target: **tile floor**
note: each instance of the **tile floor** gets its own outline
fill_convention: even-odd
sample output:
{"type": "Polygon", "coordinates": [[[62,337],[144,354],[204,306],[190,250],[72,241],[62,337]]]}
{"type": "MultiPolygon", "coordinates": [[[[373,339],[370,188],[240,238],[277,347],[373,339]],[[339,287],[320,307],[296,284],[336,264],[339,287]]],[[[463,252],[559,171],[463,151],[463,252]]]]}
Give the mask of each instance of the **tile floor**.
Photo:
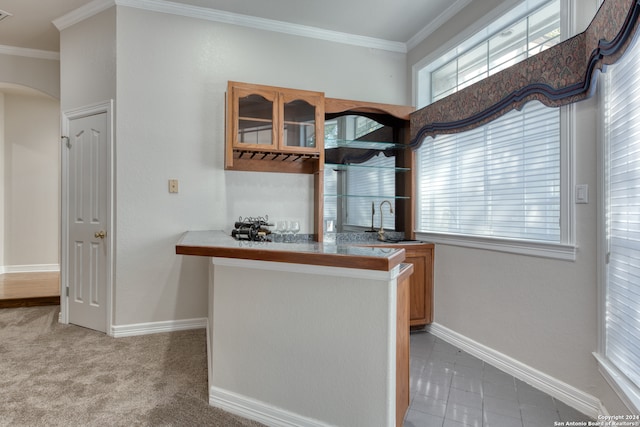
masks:
{"type": "Polygon", "coordinates": [[[471,355],[426,332],[420,331],[411,333],[411,368],[410,375],[411,403],[404,422],[404,427],[466,427],[553,427],[555,421],[586,421],[590,418],[559,401],[471,355]]]}

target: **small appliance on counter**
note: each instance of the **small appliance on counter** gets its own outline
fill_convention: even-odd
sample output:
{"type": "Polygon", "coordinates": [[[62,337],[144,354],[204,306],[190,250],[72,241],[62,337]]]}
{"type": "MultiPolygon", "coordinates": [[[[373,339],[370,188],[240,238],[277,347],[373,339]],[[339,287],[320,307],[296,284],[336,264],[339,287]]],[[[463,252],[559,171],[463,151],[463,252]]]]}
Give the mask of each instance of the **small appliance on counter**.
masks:
{"type": "Polygon", "coordinates": [[[266,241],[270,240],[266,237],[272,233],[267,227],[274,225],[268,222],[268,216],[263,217],[240,217],[238,221],[234,223],[234,228],[231,233],[232,237],[238,240],[262,241],[266,241]]]}

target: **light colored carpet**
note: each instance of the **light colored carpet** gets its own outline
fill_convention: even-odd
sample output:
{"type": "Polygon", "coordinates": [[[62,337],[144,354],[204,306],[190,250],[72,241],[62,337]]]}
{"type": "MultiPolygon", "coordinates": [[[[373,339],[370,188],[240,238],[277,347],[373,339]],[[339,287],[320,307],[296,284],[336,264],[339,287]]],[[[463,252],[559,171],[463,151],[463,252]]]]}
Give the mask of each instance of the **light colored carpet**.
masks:
{"type": "Polygon", "coordinates": [[[62,325],[57,322],[59,306],[0,309],[0,426],[261,426],[257,423],[249,421],[209,406],[207,402],[207,371],[205,330],[198,330],[158,334],[135,337],[113,338],[97,332],[72,325],[62,325]]]}

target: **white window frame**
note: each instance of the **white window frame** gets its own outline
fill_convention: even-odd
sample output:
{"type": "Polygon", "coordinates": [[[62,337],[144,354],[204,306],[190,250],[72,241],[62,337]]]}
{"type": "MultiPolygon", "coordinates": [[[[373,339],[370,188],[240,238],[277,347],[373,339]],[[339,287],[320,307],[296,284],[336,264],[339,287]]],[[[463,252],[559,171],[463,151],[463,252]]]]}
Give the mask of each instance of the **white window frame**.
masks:
{"type": "MultiPolygon", "coordinates": [[[[575,106],[570,104],[560,108],[561,183],[560,200],[560,219],[561,241],[557,243],[541,243],[522,240],[429,233],[416,231],[417,238],[437,243],[466,247],[571,261],[575,261],[577,249],[576,243],[574,198],[575,174],[575,147],[576,143],[575,118],[575,106]]],[[[413,104],[420,106],[420,90],[419,73],[430,64],[434,63],[444,55],[482,31],[489,37],[492,24],[514,7],[514,2],[506,1],[502,5],[480,19],[475,24],[417,63],[412,67],[413,93],[413,104]]],[[[574,35],[575,31],[574,0],[561,0],[561,13],[562,41],[574,35]]],[[[420,200],[416,200],[414,205],[419,206],[420,200]]],[[[429,136],[424,143],[429,143],[429,136]]]]}
{"type": "MultiPolygon", "coordinates": [[[[607,275],[607,259],[609,250],[606,227],[607,179],[606,180],[608,149],[606,142],[604,114],[600,114],[598,136],[599,140],[598,149],[598,201],[597,236],[597,258],[598,305],[597,309],[598,325],[598,348],[593,354],[598,363],[598,369],[607,382],[622,401],[630,410],[640,414],[640,389],[623,375],[617,368],[606,356],[606,327],[607,275]]],[[[599,111],[604,112],[606,100],[606,75],[601,74],[598,78],[598,86],[603,89],[598,91],[598,97],[599,111]]]]}

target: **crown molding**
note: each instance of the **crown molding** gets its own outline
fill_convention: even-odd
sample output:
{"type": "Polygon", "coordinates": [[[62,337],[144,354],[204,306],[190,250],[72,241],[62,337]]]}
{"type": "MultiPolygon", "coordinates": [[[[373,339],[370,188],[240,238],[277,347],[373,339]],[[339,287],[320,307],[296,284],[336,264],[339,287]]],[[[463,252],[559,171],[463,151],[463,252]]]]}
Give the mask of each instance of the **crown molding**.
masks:
{"type": "Polygon", "coordinates": [[[115,5],[123,6],[193,18],[281,33],[370,48],[402,53],[407,53],[407,45],[404,43],[334,31],[326,30],[314,27],[261,18],[202,7],[162,0],[95,0],[53,21],[53,23],[60,31],[115,5]]]}
{"type": "Polygon", "coordinates": [[[60,56],[59,52],[39,50],[26,48],[16,47],[12,46],[0,45],[0,54],[2,54],[27,57],[39,59],[54,60],[59,60],[60,56]]]}
{"type": "Polygon", "coordinates": [[[321,29],[320,28],[255,17],[224,11],[161,0],[115,0],[117,5],[182,16],[247,27],[255,29],[277,32],[293,35],[318,39],[334,42],[403,53],[407,52],[406,43],[397,42],[340,32],[321,29]]]}
{"type": "Polygon", "coordinates": [[[75,24],[101,12],[115,5],[116,4],[114,0],[95,0],[70,12],[52,21],[58,30],[61,31],[75,24]]]}
{"type": "Polygon", "coordinates": [[[412,37],[409,40],[406,44],[406,51],[411,50],[424,40],[450,19],[472,2],[472,0],[456,0],[448,8],[412,37]]]}
{"type": "Polygon", "coordinates": [[[442,13],[416,34],[406,43],[387,40],[341,32],[322,29],[315,27],[262,18],[163,0],[95,0],[53,21],[53,23],[60,31],[109,8],[116,5],[181,16],[269,31],[351,45],[402,53],[406,53],[416,46],[472,2],[472,0],[457,0],[442,13]]]}

